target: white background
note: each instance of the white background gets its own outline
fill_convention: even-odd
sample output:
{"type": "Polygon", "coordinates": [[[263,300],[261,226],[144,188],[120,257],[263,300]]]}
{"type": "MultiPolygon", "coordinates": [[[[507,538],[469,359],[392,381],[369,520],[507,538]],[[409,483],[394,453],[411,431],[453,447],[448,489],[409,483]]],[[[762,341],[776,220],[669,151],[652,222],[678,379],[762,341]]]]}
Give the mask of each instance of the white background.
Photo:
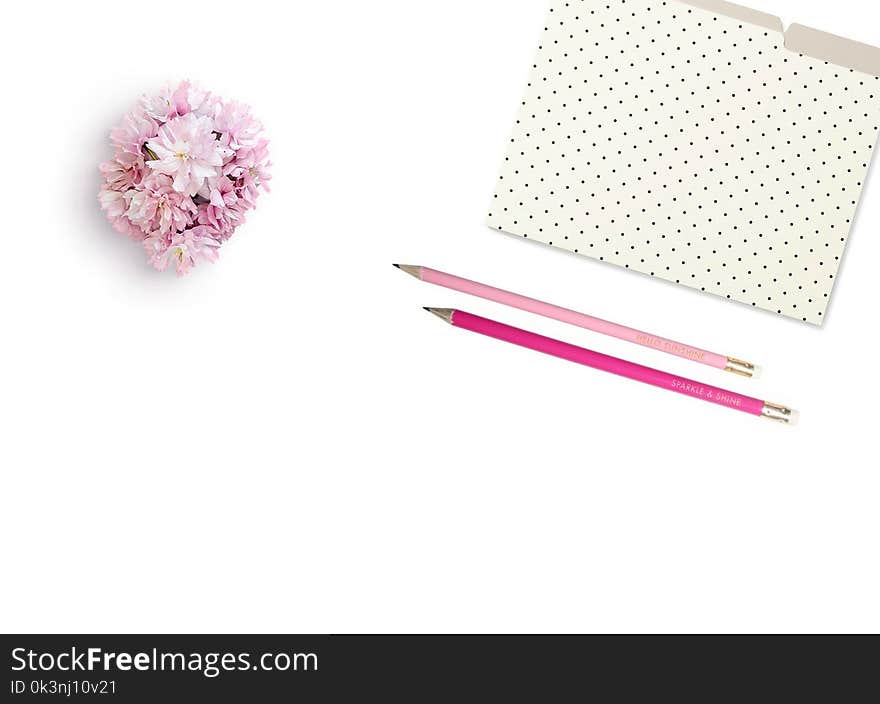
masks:
{"type": "MultiPolygon", "coordinates": [[[[545,0],[189,3],[14,3],[5,9],[3,130],[2,441],[0,628],[6,631],[303,631],[873,631],[880,630],[877,429],[877,263],[880,256],[880,183],[869,179],[826,324],[822,330],[492,231],[483,226],[495,178],[545,18],[545,0]],[[142,93],[183,77],[250,103],[269,129],[275,165],[273,191],[222,252],[220,261],[182,278],[149,270],[138,247],[111,229],[97,208],[97,163],[108,156],[107,131],[142,93]],[[422,305],[454,306],[801,409],[802,425],[791,429],[452,329],[420,309],[422,305]],[[423,284],[390,267],[393,261],[430,265],[757,362],[766,368],[763,379],[751,381],[423,284]]],[[[765,0],[759,9],[869,43],[880,44],[880,9],[856,0],[765,0]]]]}

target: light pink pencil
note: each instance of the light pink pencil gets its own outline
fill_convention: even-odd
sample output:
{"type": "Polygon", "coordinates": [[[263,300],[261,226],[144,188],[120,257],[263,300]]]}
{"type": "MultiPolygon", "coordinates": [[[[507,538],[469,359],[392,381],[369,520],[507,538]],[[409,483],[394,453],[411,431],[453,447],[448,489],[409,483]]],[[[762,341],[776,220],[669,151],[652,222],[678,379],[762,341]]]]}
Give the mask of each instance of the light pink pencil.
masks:
{"type": "Polygon", "coordinates": [[[455,309],[441,308],[425,308],[452,325],[530,349],[671,391],[753,415],[764,417],[792,425],[797,419],[797,413],[790,408],[641,365],[557,340],[455,309]]]}
{"type": "Polygon", "coordinates": [[[758,367],[748,362],[688,345],[589,315],[423,266],[394,264],[394,266],[423,281],[479,297],[640,345],[747,377],[757,376],[758,367]]]}

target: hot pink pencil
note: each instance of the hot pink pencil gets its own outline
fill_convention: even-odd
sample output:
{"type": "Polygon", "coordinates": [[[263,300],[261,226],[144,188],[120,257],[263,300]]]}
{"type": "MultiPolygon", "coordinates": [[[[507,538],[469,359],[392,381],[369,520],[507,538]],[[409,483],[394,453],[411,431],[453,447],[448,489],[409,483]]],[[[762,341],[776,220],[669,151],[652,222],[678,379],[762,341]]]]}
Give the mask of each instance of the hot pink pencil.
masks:
{"type": "Polygon", "coordinates": [[[787,407],[747,396],[600,353],[458,310],[442,308],[425,308],[452,325],[587,366],[754,415],[790,424],[795,422],[798,414],[787,407]]]}
{"type": "Polygon", "coordinates": [[[758,368],[751,363],[681,343],[652,334],[518,294],[422,266],[394,264],[400,269],[423,281],[486,299],[607,335],[747,377],[757,376],[758,368]]]}

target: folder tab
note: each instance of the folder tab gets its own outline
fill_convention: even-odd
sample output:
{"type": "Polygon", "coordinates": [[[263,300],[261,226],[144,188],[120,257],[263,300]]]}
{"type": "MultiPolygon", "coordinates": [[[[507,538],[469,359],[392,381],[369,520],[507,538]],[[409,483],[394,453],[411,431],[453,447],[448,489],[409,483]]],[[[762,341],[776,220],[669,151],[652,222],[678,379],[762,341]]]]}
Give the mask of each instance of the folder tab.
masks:
{"type": "Polygon", "coordinates": [[[738,21],[746,22],[760,26],[772,31],[783,32],[783,25],[781,19],[776,16],[722,0],[681,0],[683,4],[689,5],[729,17],[738,21]]]}
{"type": "Polygon", "coordinates": [[[785,33],[785,46],[788,50],[850,69],[880,77],[880,48],[858,42],[798,24],[792,24],[785,33]]]}
{"type": "Polygon", "coordinates": [[[790,51],[846,68],[880,77],[880,48],[858,42],[799,24],[792,24],[786,32],[779,17],[723,0],[679,0],[682,4],[691,6],[784,34],[784,47],[790,51]]]}

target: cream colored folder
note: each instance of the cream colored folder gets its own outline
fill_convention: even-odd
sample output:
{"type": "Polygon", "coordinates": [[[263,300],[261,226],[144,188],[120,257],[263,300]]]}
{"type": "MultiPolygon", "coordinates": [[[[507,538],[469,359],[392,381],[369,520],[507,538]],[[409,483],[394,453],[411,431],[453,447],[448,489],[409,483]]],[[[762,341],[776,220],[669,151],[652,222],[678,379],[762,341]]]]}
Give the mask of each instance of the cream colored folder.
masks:
{"type": "Polygon", "coordinates": [[[880,50],[795,24],[785,32],[778,17],[717,0],[554,0],[490,208],[489,226],[816,325],[822,323],[877,139],[880,120],[880,50]]]}

